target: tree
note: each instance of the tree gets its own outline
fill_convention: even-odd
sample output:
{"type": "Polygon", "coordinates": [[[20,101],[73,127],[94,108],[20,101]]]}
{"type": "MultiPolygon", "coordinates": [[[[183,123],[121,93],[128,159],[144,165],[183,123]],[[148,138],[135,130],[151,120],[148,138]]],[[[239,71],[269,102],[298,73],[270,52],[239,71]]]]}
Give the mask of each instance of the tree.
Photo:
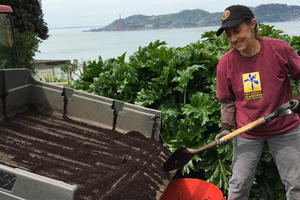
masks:
{"type": "Polygon", "coordinates": [[[1,0],[1,4],[8,5],[12,7],[13,11],[12,18],[13,18],[16,35],[16,40],[18,52],[19,56],[20,66],[34,70],[32,61],[35,54],[38,50],[38,46],[41,41],[46,39],[49,37],[48,32],[48,28],[46,23],[43,18],[43,14],[41,6],[41,0],[1,0]]]}

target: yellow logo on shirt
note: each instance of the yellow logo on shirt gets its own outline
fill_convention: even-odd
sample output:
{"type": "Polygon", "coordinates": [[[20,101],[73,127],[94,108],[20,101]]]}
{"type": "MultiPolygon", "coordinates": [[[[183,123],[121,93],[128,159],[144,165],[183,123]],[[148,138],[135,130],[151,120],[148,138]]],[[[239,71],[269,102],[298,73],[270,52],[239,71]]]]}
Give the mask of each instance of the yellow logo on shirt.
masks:
{"type": "Polygon", "coordinates": [[[243,74],[243,80],[244,90],[245,96],[247,100],[251,100],[255,99],[262,98],[262,91],[260,77],[259,72],[251,72],[253,73],[249,73],[243,74]]]}

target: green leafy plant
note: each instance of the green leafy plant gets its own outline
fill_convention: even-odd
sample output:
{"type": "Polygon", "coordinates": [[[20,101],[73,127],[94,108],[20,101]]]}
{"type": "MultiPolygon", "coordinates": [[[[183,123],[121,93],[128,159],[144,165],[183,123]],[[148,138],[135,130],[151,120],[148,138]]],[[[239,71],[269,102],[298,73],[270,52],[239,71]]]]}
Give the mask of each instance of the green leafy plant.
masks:
{"type": "Polygon", "coordinates": [[[26,32],[20,33],[17,29],[16,34],[16,41],[20,67],[24,67],[30,69],[34,72],[34,63],[32,62],[36,52],[38,51],[38,46],[41,41],[39,38],[35,37],[35,34],[32,32],[26,32]]]}
{"type": "Polygon", "coordinates": [[[185,68],[187,69],[179,70],[177,71],[178,75],[179,76],[174,77],[172,81],[173,82],[177,82],[178,84],[178,86],[173,89],[180,91],[178,92],[180,92],[184,94],[183,101],[184,104],[186,104],[187,92],[188,85],[189,81],[193,79],[193,73],[199,70],[199,68],[206,69],[201,65],[192,65],[194,66],[189,66],[185,68]]]}
{"type": "MultiPolygon", "coordinates": [[[[52,83],[65,82],[67,83],[69,81],[63,76],[59,77],[59,78],[55,76],[54,77],[52,76],[46,76],[44,81],[48,83],[52,83]]],[[[41,81],[43,81],[42,79],[41,81]]]]}

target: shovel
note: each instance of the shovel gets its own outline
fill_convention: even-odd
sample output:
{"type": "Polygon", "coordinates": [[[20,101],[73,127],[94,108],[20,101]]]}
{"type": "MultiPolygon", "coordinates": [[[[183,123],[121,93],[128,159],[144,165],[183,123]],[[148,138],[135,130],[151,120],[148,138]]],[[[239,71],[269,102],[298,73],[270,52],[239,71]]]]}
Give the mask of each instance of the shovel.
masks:
{"type": "MultiPolygon", "coordinates": [[[[167,160],[164,164],[163,169],[166,171],[170,171],[172,170],[181,168],[192,159],[195,155],[200,153],[217,145],[216,141],[214,141],[198,149],[194,149],[188,148],[184,146],[180,146],[167,160]]],[[[277,117],[288,115],[292,113],[291,109],[290,108],[294,107],[298,102],[294,100],[290,100],[290,101],[286,103],[281,106],[275,111],[250,123],[228,134],[220,139],[220,142],[224,142],[229,140],[240,134],[248,131],[253,129],[274,119],[277,117]]]]}

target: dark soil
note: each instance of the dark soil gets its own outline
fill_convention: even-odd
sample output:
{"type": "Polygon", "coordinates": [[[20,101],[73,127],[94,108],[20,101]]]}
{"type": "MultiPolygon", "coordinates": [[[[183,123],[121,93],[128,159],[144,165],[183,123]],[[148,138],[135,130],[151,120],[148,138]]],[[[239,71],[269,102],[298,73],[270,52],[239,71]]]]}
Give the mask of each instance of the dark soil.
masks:
{"type": "Polygon", "coordinates": [[[127,134],[123,134],[113,131],[104,129],[85,123],[53,116],[39,114],[31,112],[26,112],[15,116],[9,119],[0,121],[0,156],[1,158],[0,163],[12,167],[17,167],[38,174],[62,181],[69,184],[75,184],[78,186],[75,199],[79,200],[128,200],[149,200],[157,198],[157,192],[161,192],[171,178],[170,175],[162,170],[162,166],[164,162],[171,153],[157,141],[144,137],[141,133],[132,131],[127,134]]]}

